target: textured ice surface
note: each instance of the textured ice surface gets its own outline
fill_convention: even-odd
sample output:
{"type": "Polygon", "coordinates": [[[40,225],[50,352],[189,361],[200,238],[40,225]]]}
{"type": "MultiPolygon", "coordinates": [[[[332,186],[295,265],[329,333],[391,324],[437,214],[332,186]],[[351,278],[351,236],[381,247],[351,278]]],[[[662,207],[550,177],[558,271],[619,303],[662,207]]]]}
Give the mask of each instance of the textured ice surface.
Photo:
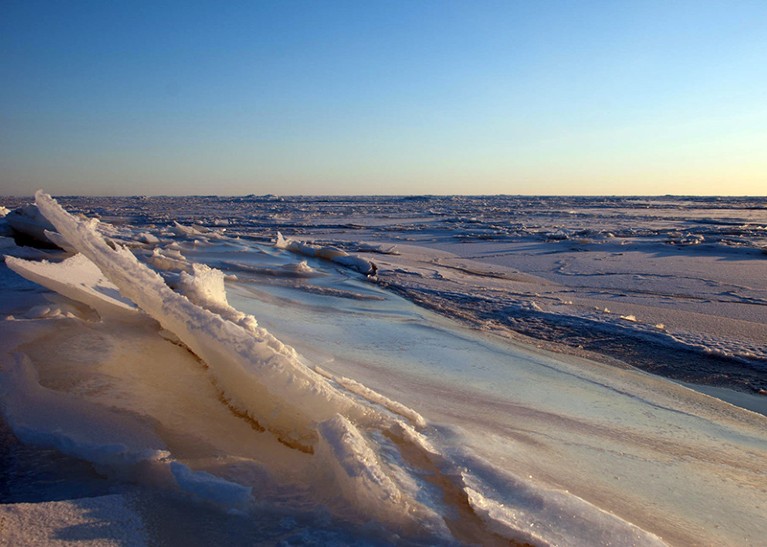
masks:
{"type": "MultiPolygon", "coordinates": [[[[652,372],[684,380],[756,391],[767,388],[758,370],[765,370],[767,247],[767,200],[763,197],[539,197],[511,196],[285,197],[278,200],[259,196],[191,197],[66,198],[67,208],[115,223],[109,237],[136,245],[147,233],[165,243],[185,238],[200,243],[215,241],[223,234],[269,242],[278,230],[313,255],[321,247],[376,262],[380,282],[422,304],[477,325],[500,326],[537,339],[617,357],[652,372]],[[136,225],[141,237],[124,228],[127,222],[136,225]],[[638,320],[630,324],[619,317],[632,315],[638,320]],[[431,251],[408,253],[414,245],[431,251]]],[[[9,208],[25,203],[8,199],[9,208]]]]}
{"type": "MultiPolygon", "coordinates": [[[[549,273],[569,272],[575,261],[547,271],[543,249],[572,240],[568,226],[546,231],[532,248],[541,253],[541,271],[517,272],[490,256],[462,258],[454,251],[503,250],[488,235],[479,200],[448,198],[286,201],[243,199],[118,200],[117,210],[88,197],[80,206],[116,224],[74,222],[71,235],[119,282],[113,285],[174,333],[159,335],[157,323],[142,315],[130,324],[111,318],[87,322],[76,316],[51,322],[46,314],[4,321],[0,369],[15,383],[12,352],[26,353],[41,381],[18,385],[21,398],[41,388],[84,409],[113,407],[107,414],[142,424],[164,444],[170,463],[136,473],[135,481],[156,480],[154,515],[167,515],[207,539],[259,538],[264,541],[370,542],[487,543],[513,538],[539,543],[600,544],[702,543],[749,544],[765,535],[763,470],[767,464],[764,418],[643,374],[513,346],[420,309],[382,289],[387,285],[444,312],[480,322],[492,302],[520,301],[520,308],[508,307],[510,317],[532,301],[540,312],[581,321],[579,295],[568,293],[549,273]],[[289,254],[268,244],[275,228],[289,230],[295,240],[370,256],[379,266],[379,284],[321,257],[289,254]],[[229,376],[221,363],[232,358],[227,346],[243,348],[258,361],[266,359],[285,373],[270,401],[259,399],[256,384],[275,385],[265,366],[246,367],[241,376],[229,376]],[[170,219],[174,206],[206,205],[205,214],[170,219]],[[295,417],[275,420],[270,410],[281,405],[298,408],[295,417]],[[220,520],[213,505],[238,509],[220,520]],[[144,261],[162,272],[164,279],[142,268],[144,261]],[[309,432],[299,444],[293,431],[309,432]],[[184,495],[201,504],[194,510],[184,495]],[[169,290],[166,280],[187,296],[169,290]],[[481,247],[465,246],[473,237],[481,247]]],[[[619,297],[603,303],[600,313],[633,332],[649,321],[644,309],[619,297]]],[[[53,267],[38,274],[41,280],[69,278],[80,266],[53,267]]],[[[105,298],[105,292],[88,292],[101,281],[90,276],[71,297],[105,298]]],[[[62,436],[38,424],[41,433],[34,441],[56,446],[62,436]]],[[[166,530],[147,526],[152,539],[182,538],[166,530]]],[[[502,256],[539,260],[518,248],[502,256]]],[[[551,200],[541,200],[536,211],[542,221],[551,200]]],[[[673,248],[702,249],[679,237],[673,248]]],[[[90,409],[70,423],[89,424],[90,409]]],[[[32,299],[42,294],[17,281],[32,299]]],[[[620,205],[606,199],[600,214],[620,205]]],[[[549,253],[564,258],[589,250],[549,253]]],[[[753,253],[748,247],[732,246],[732,253],[753,253]]],[[[757,302],[758,287],[751,289],[748,302],[757,302]]]]}

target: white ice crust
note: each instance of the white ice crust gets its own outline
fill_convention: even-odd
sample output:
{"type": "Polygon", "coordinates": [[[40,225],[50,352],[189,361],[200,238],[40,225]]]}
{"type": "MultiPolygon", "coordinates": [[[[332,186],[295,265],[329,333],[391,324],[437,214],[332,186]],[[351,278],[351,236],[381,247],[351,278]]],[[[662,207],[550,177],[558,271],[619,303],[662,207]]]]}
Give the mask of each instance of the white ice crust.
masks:
{"type": "Polygon", "coordinates": [[[495,533],[512,541],[542,545],[629,545],[658,546],[667,545],[662,539],[588,503],[577,497],[558,490],[542,487],[532,487],[522,481],[509,478],[506,487],[513,495],[502,503],[481,492],[481,487],[474,488],[471,476],[464,475],[468,500],[475,513],[482,518],[495,533]],[[565,521],[559,515],[568,515],[565,521]]]}

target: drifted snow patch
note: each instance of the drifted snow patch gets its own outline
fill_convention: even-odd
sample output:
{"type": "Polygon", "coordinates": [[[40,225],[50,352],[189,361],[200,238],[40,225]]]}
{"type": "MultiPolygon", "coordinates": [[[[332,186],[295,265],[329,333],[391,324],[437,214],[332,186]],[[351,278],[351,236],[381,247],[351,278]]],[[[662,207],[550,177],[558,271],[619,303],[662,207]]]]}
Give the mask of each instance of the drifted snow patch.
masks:
{"type": "Polygon", "coordinates": [[[114,494],[105,496],[39,503],[0,504],[0,544],[14,546],[29,545],[50,546],[79,544],[93,546],[143,547],[149,544],[149,538],[142,519],[131,506],[133,501],[123,495],[114,494]]]}

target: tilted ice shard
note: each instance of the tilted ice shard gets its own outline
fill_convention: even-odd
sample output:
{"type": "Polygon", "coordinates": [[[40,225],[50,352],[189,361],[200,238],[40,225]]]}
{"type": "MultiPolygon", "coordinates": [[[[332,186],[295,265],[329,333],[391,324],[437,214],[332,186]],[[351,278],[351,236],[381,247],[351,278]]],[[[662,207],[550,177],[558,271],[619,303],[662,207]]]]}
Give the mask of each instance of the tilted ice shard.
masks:
{"type": "Polygon", "coordinates": [[[85,304],[96,310],[102,318],[132,319],[138,315],[138,309],[129,301],[121,296],[117,288],[105,278],[97,267],[83,255],[79,254],[60,262],[34,261],[6,256],[5,263],[9,268],[27,279],[74,300],[85,304]]]}
{"type": "MultiPolygon", "coordinates": [[[[263,329],[259,330],[257,320],[251,315],[245,314],[229,305],[225,290],[223,272],[203,264],[193,263],[191,273],[184,271],[180,273],[177,290],[194,303],[200,306],[220,315],[224,318],[235,323],[252,332],[264,336],[268,335],[263,329]]],[[[273,348],[278,350],[282,349],[282,344],[273,344],[273,348]]]]}
{"type": "Polygon", "coordinates": [[[209,366],[209,371],[231,405],[250,416],[287,443],[311,450],[317,441],[316,424],[340,413],[360,425],[386,426],[392,419],[370,406],[361,403],[303,364],[289,353],[275,350],[272,338],[263,337],[193,303],[184,296],[172,291],[160,276],[141,263],[128,249],[119,246],[112,248],[96,230],[94,221],[82,222],[70,215],[50,196],[40,191],[36,195],[36,203],[45,216],[70,243],[98,266],[104,275],[119,288],[120,292],[180,339],[209,366]]]}

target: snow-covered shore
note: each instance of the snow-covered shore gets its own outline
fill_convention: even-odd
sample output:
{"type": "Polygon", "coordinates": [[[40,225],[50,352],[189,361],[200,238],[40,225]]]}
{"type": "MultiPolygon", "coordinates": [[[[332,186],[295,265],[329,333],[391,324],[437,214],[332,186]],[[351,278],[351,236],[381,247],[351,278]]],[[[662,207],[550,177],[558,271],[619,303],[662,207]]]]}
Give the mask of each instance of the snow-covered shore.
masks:
{"type": "MultiPolygon", "coordinates": [[[[131,225],[96,223],[71,217],[42,195],[39,204],[67,244],[82,253],[63,262],[55,251],[38,251],[3,240],[5,254],[56,260],[56,265],[10,259],[7,264],[35,284],[2,267],[0,368],[5,419],[12,430],[4,459],[8,472],[0,521],[19,535],[37,513],[47,515],[39,533],[49,544],[68,536],[61,530],[115,525],[93,536],[107,545],[137,518],[136,544],[173,536],[168,524],[149,517],[135,500],[157,492],[163,501],[155,514],[184,516],[193,530],[201,515],[214,515],[208,538],[242,545],[253,541],[420,542],[429,543],[522,541],[543,544],[753,543],[767,531],[763,469],[767,466],[767,419],[648,375],[571,356],[561,357],[537,347],[517,347],[494,335],[522,311],[573,317],[584,324],[608,296],[606,287],[572,287],[559,280],[600,261],[641,271],[642,260],[619,261],[609,246],[586,252],[559,248],[556,268],[544,271],[546,240],[522,250],[511,243],[456,242],[435,230],[391,230],[392,218],[356,212],[368,225],[313,222],[313,238],[296,221],[308,212],[293,204],[293,218],[274,210],[269,230],[281,222],[288,237],[275,247],[242,216],[238,225],[216,213],[203,224],[156,224],[152,208],[133,201],[131,225]],[[54,496],[45,480],[35,486],[12,469],[22,459],[36,461],[28,446],[62,454],[54,473],[72,479],[66,457],[90,463],[73,481],[78,485],[54,496]],[[391,288],[430,307],[484,328],[472,331],[400,299],[383,288],[391,288]],[[104,511],[83,512],[71,497],[101,496],[104,511]],[[524,272],[511,259],[529,262],[524,272]]],[[[618,330],[624,324],[649,341],[674,333],[697,312],[659,304],[670,292],[665,284],[654,305],[641,307],[636,294],[613,298],[605,325],[618,330]],[[655,316],[668,308],[663,329],[655,316]]],[[[701,271],[707,275],[699,304],[717,294],[737,304],[720,316],[748,323],[741,309],[760,309],[758,277],[758,251],[737,249],[737,273],[719,278],[714,260],[701,271]],[[725,283],[738,284],[739,293],[724,291],[725,283]]],[[[759,365],[759,329],[718,336],[725,360],[733,350],[759,365]]],[[[110,213],[105,202],[101,217],[128,215],[126,207],[110,213]]],[[[252,211],[269,202],[249,201],[252,211]]],[[[345,206],[333,204],[338,217],[345,206]]]]}

